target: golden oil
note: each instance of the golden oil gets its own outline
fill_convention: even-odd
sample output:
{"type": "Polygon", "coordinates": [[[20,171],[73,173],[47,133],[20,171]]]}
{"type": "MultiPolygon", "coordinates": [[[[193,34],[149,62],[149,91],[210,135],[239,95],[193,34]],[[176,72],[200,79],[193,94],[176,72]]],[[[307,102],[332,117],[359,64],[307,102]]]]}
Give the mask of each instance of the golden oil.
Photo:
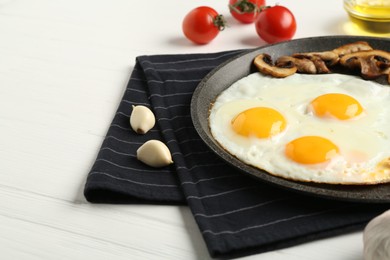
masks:
{"type": "Polygon", "coordinates": [[[344,7],[348,13],[351,20],[356,24],[363,29],[374,33],[383,34],[390,34],[390,0],[344,0],[344,7]]]}

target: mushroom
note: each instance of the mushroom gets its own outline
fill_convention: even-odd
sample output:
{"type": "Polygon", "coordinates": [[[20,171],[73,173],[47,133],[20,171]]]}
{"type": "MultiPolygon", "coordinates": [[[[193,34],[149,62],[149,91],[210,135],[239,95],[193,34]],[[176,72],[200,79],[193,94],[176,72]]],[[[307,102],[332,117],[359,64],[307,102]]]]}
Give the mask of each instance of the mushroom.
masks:
{"type": "Polygon", "coordinates": [[[363,51],[344,55],[340,60],[340,64],[345,67],[352,69],[360,69],[360,72],[363,78],[368,79],[374,79],[379,77],[382,75],[388,75],[388,81],[390,84],[390,75],[389,77],[390,69],[390,53],[385,51],[379,50],[371,50],[369,51],[363,51]]]}
{"type": "Polygon", "coordinates": [[[294,64],[297,68],[297,71],[301,73],[312,74],[316,74],[317,70],[314,64],[311,60],[304,58],[301,59],[290,56],[281,56],[276,60],[275,65],[278,67],[284,67],[293,66],[290,64],[294,64]]]}
{"type": "Polygon", "coordinates": [[[332,66],[338,63],[339,59],[339,56],[335,53],[331,51],[326,51],[322,52],[315,52],[301,53],[297,53],[292,55],[293,57],[301,59],[303,58],[311,60],[314,64],[316,68],[316,72],[322,74],[326,73],[330,73],[328,66],[332,66]]]}
{"type": "Polygon", "coordinates": [[[337,48],[333,49],[333,52],[339,56],[340,57],[345,55],[348,54],[356,52],[373,50],[373,49],[367,42],[363,41],[360,41],[352,43],[343,45],[337,48]]]}
{"type": "Polygon", "coordinates": [[[316,68],[318,74],[322,74],[329,73],[331,72],[324,61],[318,56],[315,56],[315,55],[310,58],[313,62],[316,68]]]}
{"type": "Polygon", "coordinates": [[[339,55],[332,51],[325,51],[321,52],[316,52],[300,53],[294,54],[293,57],[304,58],[311,59],[315,58],[319,58],[325,62],[327,66],[332,66],[338,63],[339,59],[339,55]]]}
{"type": "Polygon", "coordinates": [[[274,76],[272,77],[283,78],[289,76],[293,74],[297,71],[297,67],[292,64],[286,64],[286,67],[279,67],[274,65],[271,56],[267,54],[263,53],[255,57],[254,61],[254,65],[257,67],[260,72],[264,74],[274,76]]]}

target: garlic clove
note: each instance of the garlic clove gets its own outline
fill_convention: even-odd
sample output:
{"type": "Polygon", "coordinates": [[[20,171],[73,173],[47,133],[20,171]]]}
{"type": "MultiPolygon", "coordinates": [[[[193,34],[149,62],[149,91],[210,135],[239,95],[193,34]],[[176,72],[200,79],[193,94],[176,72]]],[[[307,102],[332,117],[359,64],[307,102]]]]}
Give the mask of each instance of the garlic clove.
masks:
{"type": "Polygon", "coordinates": [[[172,159],[171,154],[167,146],[162,142],[158,140],[150,140],[146,142],[143,145],[137,149],[137,159],[150,166],[158,168],[159,167],[163,167],[173,163],[172,159]]]}
{"type": "Polygon", "coordinates": [[[376,217],[369,222],[366,226],[364,230],[363,236],[364,248],[364,260],[386,260],[390,259],[390,210],[387,211],[376,217]]]}
{"type": "Polygon", "coordinates": [[[133,106],[133,108],[132,112],[130,116],[130,124],[132,128],[136,133],[141,134],[146,134],[150,129],[154,127],[155,123],[155,117],[153,113],[148,107],[140,105],[136,105],[138,106],[133,106]]]}

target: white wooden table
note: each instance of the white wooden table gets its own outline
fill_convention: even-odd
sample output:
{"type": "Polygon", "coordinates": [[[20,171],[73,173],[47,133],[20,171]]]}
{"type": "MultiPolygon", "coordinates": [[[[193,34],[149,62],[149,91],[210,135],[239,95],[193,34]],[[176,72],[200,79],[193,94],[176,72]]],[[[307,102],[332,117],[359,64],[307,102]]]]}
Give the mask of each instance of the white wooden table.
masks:
{"type": "MultiPolygon", "coordinates": [[[[137,55],[178,53],[209,52],[256,47],[265,44],[258,38],[253,25],[241,25],[230,17],[226,1],[186,0],[150,0],[146,1],[124,0],[0,0],[0,251],[1,259],[210,259],[207,250],[189,209],[183,206],[119,205],[94,205],[86,202],[82,193],[87,174],[93,162],[125,88],[137,55]],[[181,21],[188,11],[200,5],[209,5],[225,16],[230,25],[211,44],[200,46],[194,45],[185,39],[181,31],[181,21]]],[[[340,0],[316,1],[309,0],[287,1],[267,1],[271,5],[277,2],[288,7],[296,16],[298,28],[295,38],[315,36],[364,33],[355,30],[349,22],[340,0]]],[[[250,256],[244,259],[334,259],[362,259],[362,232],[357,232],[276,251],[250,256]]]]}

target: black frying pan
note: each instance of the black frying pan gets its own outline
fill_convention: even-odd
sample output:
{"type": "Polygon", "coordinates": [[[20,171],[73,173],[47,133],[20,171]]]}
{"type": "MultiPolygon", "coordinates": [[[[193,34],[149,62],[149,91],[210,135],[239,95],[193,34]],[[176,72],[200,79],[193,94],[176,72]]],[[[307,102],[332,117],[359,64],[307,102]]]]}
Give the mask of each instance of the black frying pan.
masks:
{"type": "MultiPolygon", "coordinates": [[[[367,41],[375,49],[390,51],[390,39],[372,37],[352,36],[326,36],[324,37],[314,37],[294,40],[273,45],[269,45],[249,51],[231,59],[221,65],[208,74],[200,83],[197,87],[193,95],[191,103],[191,114],[194,126],[200,136],[209,148],[225,161],[237,168],[244,173],[263,181],[295,191],[317,196],[358,202],[385,203],[390,202],[390,184],[368,185],[334,185],[310,183],[293,181],[274,176],[256,168],[245,164],[224,150],[213,138],[209,129],[208,120],[210,106],[220,93],[236,81],[258,70],[252,64],[254,58],[259,54],[264,53],[270,54],[274,60],[278,57],[284,55],[290,55],[294,53],[331,50],[342,45],[358,41],[367,41]]],[[[383,84],[387,84],[385,79],[380,79],[377,81],[383,84]]]]}

